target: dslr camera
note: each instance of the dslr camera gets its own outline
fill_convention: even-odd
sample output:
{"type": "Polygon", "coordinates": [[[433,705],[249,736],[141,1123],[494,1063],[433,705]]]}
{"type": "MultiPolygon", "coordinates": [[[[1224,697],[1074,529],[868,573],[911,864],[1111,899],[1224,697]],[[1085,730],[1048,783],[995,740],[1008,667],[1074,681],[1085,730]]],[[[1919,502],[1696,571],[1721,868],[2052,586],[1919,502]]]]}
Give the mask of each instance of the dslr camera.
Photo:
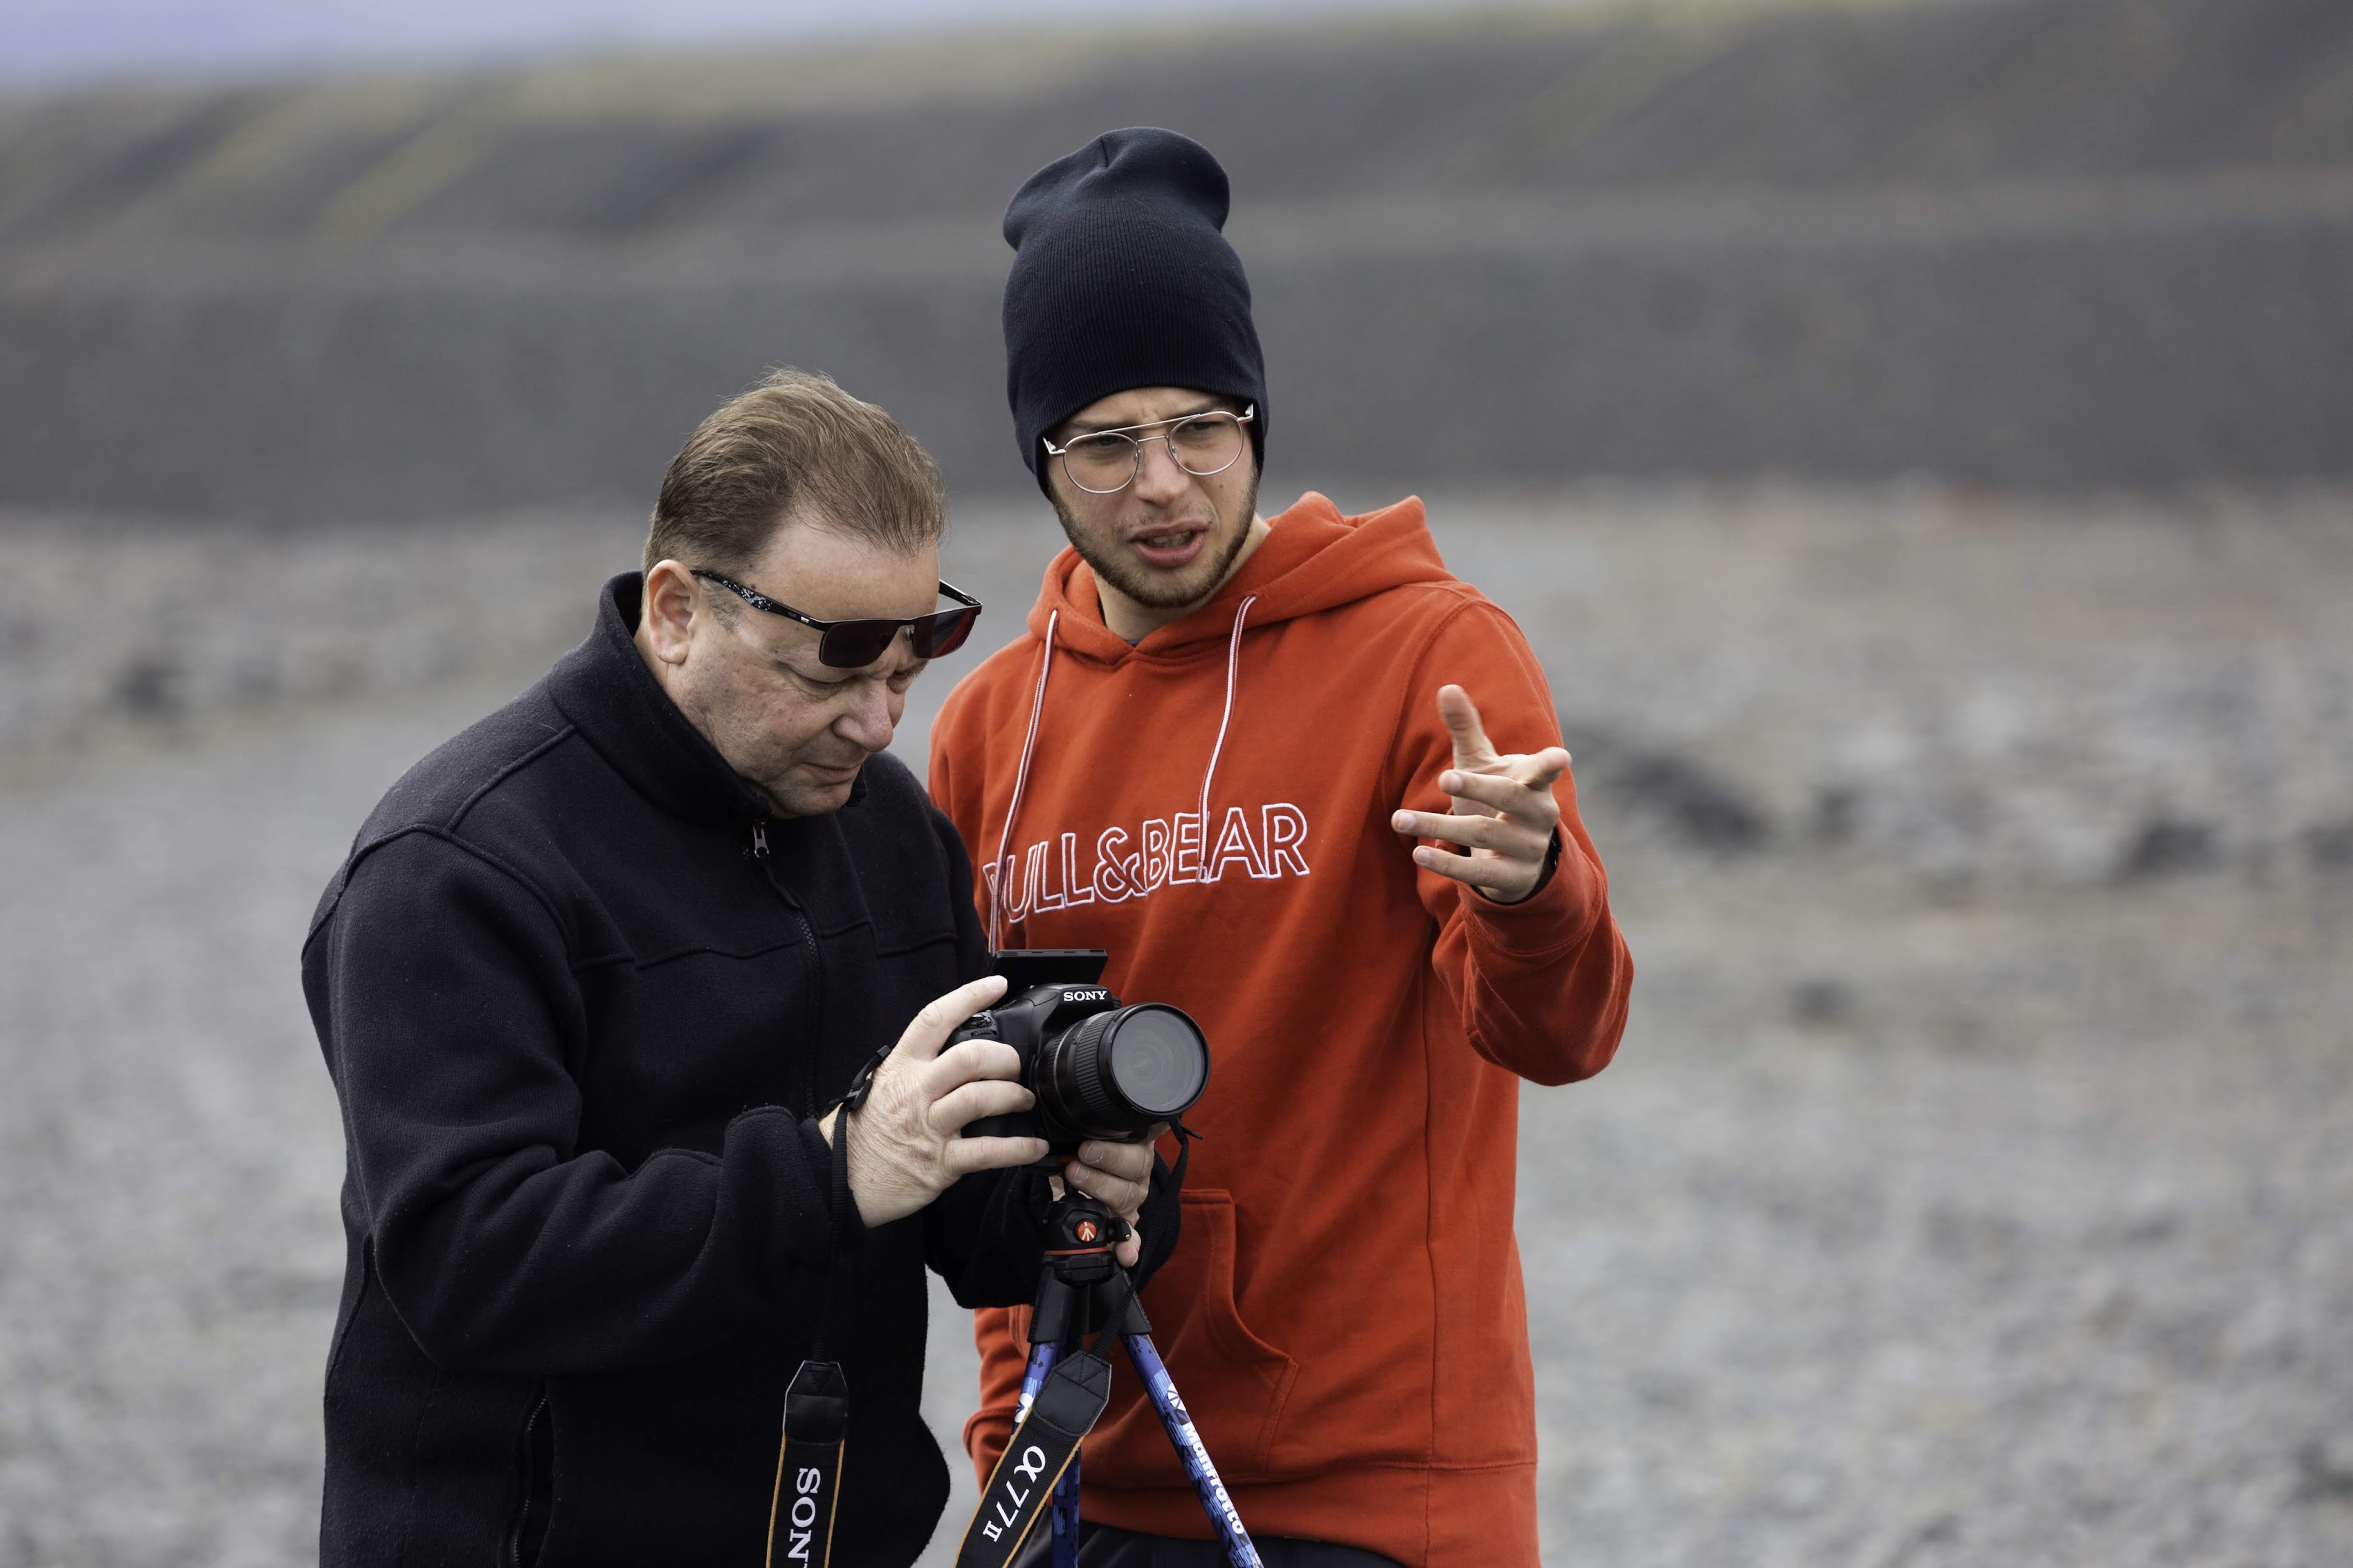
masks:
{"type": "Polygon", "coordinates": [[[965,1127],[964,1136],[1035,1136],[1049,1142],[1048,1163],[1071,1157],[1083,1140],[1141,1142],[1157,1125],[1172,1121],[1198,1100],[1206,1086],[1210,1060],[1205,1037],[1198,1025],[1179,1008],[1154,1002],[1125,1005],[1098,982],[1109,954],[1103,950],[1009,950],[999,953],[994,970],[1008,978],[1008,995],[995,1007],[976,1014],[953,1032],[947,1043],[992,1038],[1012,1046],[1022,1059],[1019,1082],[1037,1097],[1030,1111],[978,1119],[965,1127]]]}

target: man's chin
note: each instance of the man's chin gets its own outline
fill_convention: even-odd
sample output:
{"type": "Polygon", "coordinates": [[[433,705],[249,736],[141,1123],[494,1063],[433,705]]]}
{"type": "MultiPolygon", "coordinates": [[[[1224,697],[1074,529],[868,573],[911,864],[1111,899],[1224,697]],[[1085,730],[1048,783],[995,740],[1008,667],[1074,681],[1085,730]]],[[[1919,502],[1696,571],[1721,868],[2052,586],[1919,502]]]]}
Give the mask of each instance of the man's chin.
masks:
{"type": "Polygon", "coordinates": [[[1255,486],[1240,521],[1211,521],[1198,554],[1176,567],[1155,566],[1123,541],[1101,539],[1082,525],[1060,497],[1049,496],[1066,536],[1099,580],[1137,605],[1155,611],[1179,610],[1205,601],[1216,592],[1249,535],[1249,519],[1254,510],[1255,486]]]}
{"type": "Polygon", "coordinates": [[[834,778],[830,773],[813,773],[800,769],[766,787],[765,792],[780,816],[807,816],[828,814],[845,805],[857,780],[858,770],[853,768],[846,777],[834,778]]]}
{"type": "Polygon", "coordinates": [[[1108,583],[1133,603],[1154,611],[1177,610],[1198,605],[1215,595],[1249,533],[1245,526],[1228,539],[1205,541],[1201,552],[1178,568],[1155,567],[1129,550],[1120,547],[1109,561],[1100,560],[1084,549],[1081,550],[1100,580],[1108,583]]]}
{"type": "Polygon", "coordinates": [[[1200,559],[1177,571],[1158,570],[1128,559],[1118,562],[1116,571],[1107,572],[1094,563],[1098,578],[1108,582],[1132,602],[1152,610],[1172,610],[1188,606],[1207,598],[1215,590],[1220,574],[1219,563],[1200,559]]]}

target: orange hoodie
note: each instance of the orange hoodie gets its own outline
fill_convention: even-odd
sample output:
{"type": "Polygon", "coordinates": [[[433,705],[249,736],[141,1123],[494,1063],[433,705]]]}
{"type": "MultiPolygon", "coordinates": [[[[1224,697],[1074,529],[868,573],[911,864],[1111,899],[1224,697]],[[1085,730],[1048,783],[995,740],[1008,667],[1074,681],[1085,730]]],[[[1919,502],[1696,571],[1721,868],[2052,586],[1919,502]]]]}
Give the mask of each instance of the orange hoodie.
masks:
{"type": "MultiPolygon", "coordinates": [[[[996,654],[952,692],[934,730],[930,788],[982,865],[982,910],[1001,891],[997,946],[1108,948],[1107,983],[1124,1000],[1172,1002],[1202,1023],[1213,1052],[1176,1253],[1143,1293],[1157,1344],[1250,1530],[1360,1546],[1412,1565],[1536,1563],[1533,1384],[1514,1220],[1517,1079],[1560,1084],[1607,1064],[1622,1032],[1632,968],[1567,776],[1557,785],[1566,849],[1552,882],[1523,905],[1502,907],[1414,864],[1388,819],[1397,807],[1447,811],[1435,779],[1453,760],[1434,694],[1450,681],[1466,688],[1499,752],[1558,744],[1557,721],[1539,665],[1510,617],[1445,570],[1415,499],[1354,519],[1312,493],[1282,515],[1241,572],[1207,605],[1131,646],[1104,626],[1092,572],[1068,549],[1051,562],[1025,637],[996,654]]],[[[1083,1516],[1134,1531],[1205,1540],[1211,1531],[1135,1376],[1122,1369],[1109,1410],[1083,1447],[1083,1516]]],[[[1027,1308],[978,1313],[983,1403],[965,1440],[984,1478],[1007,1440],[1023,1366],[1027,1308]]]]}

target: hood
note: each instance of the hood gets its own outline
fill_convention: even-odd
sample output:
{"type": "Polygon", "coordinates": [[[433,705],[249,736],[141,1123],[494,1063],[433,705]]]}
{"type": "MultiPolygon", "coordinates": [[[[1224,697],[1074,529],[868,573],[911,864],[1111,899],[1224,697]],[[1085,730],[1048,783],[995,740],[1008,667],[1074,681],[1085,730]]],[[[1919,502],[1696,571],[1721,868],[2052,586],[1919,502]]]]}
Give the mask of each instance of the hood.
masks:
{"type": "Polygon", "coordinates": [[[1197,643],[1223,643],[1234,633],[1237,606],[1246,598],[1251,600],[1248,624],[1254,628],[1335,607],[1408,584],[1448,579],[1418,496],[1361,516],[1346,516],[1324,494],[1310,492],[1270,521],[1271,533],[1239,573],[1208,603],[1131,646],[1104,624],[1092,570],[1067,545],[1050,562],[1027,624],[1031,638],[1042,641],[1052,620],[1058,651],[1111,666],[1135,657],[1166,655],[1197,643]]]}

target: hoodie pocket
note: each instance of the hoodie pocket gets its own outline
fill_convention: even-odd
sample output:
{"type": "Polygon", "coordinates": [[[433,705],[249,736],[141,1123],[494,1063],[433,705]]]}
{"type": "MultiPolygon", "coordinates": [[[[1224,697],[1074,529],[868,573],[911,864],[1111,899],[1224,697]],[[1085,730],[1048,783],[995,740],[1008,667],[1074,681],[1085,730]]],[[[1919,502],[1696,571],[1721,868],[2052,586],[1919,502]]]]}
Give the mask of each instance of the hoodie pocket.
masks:
{"type": "MultiPolygon", "coordinates": [[[[1215,1188],[1183,1193],[1183,1227],[1177,1249],[1147,1286],[1144,1299],[1157,1344],[1211,1457],[1229,1481],[1263,1479],[1284,1405],[1298,1373],[1294,1360],[1256,1334],[1243,1321],[1237,1304],[1237,1223],[1231,1194],[1215,1188]]],[[[1182,1471],[1148,1401],[1138,1400],[1106,1434],[1106,1447],[1116,1452],[1111,1468],[1130,1474],[1138,1463],[1149,1473],[1182,1471]]]]}

